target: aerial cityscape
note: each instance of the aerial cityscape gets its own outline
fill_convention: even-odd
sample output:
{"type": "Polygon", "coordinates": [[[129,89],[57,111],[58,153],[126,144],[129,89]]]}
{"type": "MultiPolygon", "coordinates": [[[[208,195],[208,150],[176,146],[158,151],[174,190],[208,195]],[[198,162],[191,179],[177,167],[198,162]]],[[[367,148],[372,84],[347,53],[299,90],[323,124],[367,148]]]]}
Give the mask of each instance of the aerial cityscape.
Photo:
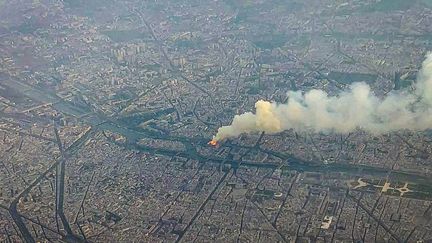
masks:
{"type": "Polygon", "coordinates": [[[0,242],[323,242],[432,242],[432,0],[72,0],[0,0],[0,242]]]}

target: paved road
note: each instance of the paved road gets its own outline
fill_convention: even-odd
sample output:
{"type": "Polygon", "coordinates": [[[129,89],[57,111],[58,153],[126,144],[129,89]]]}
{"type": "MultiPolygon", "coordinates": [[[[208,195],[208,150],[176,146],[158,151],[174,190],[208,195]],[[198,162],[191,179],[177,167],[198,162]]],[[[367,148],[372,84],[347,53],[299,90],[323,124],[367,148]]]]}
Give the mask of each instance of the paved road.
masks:
{"type": "MultiPolygon", "coordinates": [[[[75,117],[81,122],[103,131],[110,131],[122,135],[127,139],[127,143],[120,145],[147,152],[172,156],[176,156],[195,159],[212,163],[222,163],[223,159],[213,156],[198,154],[195,149],[189,149],[186,151],[180,151],[163,148],[156,149],[136,144],[140,139],[147,138],[181,142],[188,148],[194,148],[202,146],[207,146],[208,139],[201,137],[173,136],[167,134],[163,134],[148,130],[137,129],[97,111],[91,111],[78,107],[70,102],[66,101],[54,94],[11,78],[6,78],[0,75],[1,84],[14,89],[32,99],[44,103],[52,103],[55,109],[65,114],[75,117]]],[[[291,155],[259,147],[249,147],[228,143],[221,146],[228,146],[241,148],[256,149],[279,158],[288,163],[281,168],[286,169],[293,169],[303,171],[323,171],[365,173],[375,173],[379,175],[388,173],[388,169],[361,165],[356,165],[335,163],[326,165],[320,162],[308,162],[291,155]]],[[[409,181],[421,183],[429,183],[430,179],[424,175],[405,172],[403,171],[392,171],[392,175],[396,178],[400,176],[409,181]]],[[[229,161],[230,165],[237,166],[275,168],[280,167],[280,164],[272,163],[264,163],[252,161],[229,161]]]]}

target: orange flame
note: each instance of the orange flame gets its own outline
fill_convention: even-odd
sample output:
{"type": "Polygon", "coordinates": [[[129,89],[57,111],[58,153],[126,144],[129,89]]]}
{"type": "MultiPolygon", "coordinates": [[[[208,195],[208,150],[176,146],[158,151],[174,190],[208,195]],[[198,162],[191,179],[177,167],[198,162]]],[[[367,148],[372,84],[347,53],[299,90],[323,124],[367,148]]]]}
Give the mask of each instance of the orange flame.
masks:
{"type": "Polygon", "coordinates": [[[218,142],[216,140],[212,140],[208,142],[208,144],[213,146],[217,146],[218,142]]]}

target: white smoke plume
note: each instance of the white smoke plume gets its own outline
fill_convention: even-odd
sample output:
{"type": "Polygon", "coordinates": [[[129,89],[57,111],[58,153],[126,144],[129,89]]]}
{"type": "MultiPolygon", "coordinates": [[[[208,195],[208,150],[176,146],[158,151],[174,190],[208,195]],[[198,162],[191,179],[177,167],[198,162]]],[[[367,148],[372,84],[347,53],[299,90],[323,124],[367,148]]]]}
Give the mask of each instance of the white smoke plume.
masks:
{"type": "Polygon", "coordinates": [[[348,90],[334,96],[329,96],[325,91],[314,89],[304,93],[300,91],[288,91],[288,103],[282,104],[261,100],[255,103],[256,113],[249,112],[235,116],[231,125],[219,127],[217,134],[213,137],[213,141],[220,141],[229,138],[238,136],[243,133],[249,133],[264,132],[268,134],[275,134],[290,129],[301,131],[347,133],[360,129],[375,134],[386,133],[405,129],[415,131],[419,131],[432,128],[432,51],[426,55],[426,60],[422,63],[422,67],[418,74],[414,92],[405,90],[392,92],[383,98],[379,98],[372,93],[369,86],[365,82],[353,83],[348,90]]]}

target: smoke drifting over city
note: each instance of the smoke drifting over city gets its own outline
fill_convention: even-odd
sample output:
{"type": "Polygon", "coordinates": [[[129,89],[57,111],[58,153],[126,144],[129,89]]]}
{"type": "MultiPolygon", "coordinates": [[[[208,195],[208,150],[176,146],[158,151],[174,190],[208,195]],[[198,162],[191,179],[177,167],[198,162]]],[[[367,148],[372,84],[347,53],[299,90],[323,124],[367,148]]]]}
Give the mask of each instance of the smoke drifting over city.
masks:
{"type": "Polygon", "coordinates": [[[288,103],[282,104],[261,100],[255,103],[256,113],[249,112],[235,116],[231,125],[220,127],[213,140],[218,141],[237,136],[243,133],[249,133],[264,132],[268,134],[273,134],[292,129],[299,131],[347,133],[360,129],[373,134],[378,134],[407,129],[408,130],[419,131],[432,128],[432,55],[430,51],[426,56],[418,75],[414,92],[406,90],[390,92],[384,99],[375,96],[368,84],[361,82],[352,84],[349,90],[342,92],[335,96],[330,96],[323,90],[314,89],[304,93],[300,91],[288,91],[288,103]]]}

